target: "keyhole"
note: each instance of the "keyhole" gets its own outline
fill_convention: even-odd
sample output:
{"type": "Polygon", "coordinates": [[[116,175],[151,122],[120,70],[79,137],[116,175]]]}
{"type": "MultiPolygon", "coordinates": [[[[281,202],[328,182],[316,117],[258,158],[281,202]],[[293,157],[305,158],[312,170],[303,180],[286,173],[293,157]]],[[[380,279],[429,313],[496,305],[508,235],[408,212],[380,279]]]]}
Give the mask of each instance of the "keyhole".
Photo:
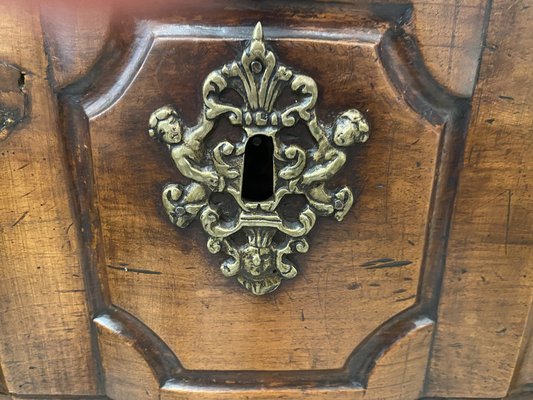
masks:
{"type": "Polygon", "coordinates": [[[268,199],[273,196],[273,182],[274,178],[273,163],[273,142],[272,138],[265,135],[255,135],[248,140],[245,150],[242,187],[242,199],[246,201],[260,202],[268,199]]]}

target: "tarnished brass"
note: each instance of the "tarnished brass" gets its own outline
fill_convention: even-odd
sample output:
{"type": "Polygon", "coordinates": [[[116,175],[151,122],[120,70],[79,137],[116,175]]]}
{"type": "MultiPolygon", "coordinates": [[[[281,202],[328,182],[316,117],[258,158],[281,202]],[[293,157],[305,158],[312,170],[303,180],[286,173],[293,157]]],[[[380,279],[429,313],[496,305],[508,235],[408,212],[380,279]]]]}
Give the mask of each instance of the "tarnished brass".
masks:
{"type": "Polygon", "coordinates": [[[333,126],[325,126],[318,120],[314,109],[318,91],[315,81],[309,77],[296,72],[278,62],[273,52],[266,48],[263,38],[262,25],[258,23],[253,32],[252,40],[244,50],[240,58],[210,73],[205,80],[202,89],[203,107],[197,126],[184,127],[176,111],[170,106],[161,107],[151,115],[149,123],[150,136],[168,145],[172,158],[181,174],[193,181],[188,185],[170,184],[165,187],[162,194],[163,205],[171,221],[179,227],[187,227],[198,214],[203,229],[209,236],[207,247],[212,254],[222,252],[230,256],[221,266],[222,273],[228,277],[235,276],[240,284],[256,295],[266,294],[276,289],[283,279],[294,278],[297,273],[296,265],[288,258],[292,253],[306,253],[309,247],[306,236],[314,226],[317,216],[333,216],[340,222],[354,203],[352,191],[346,186],[331,190],[324,184],[339,171],[346,161],[346,156],[342,149],[355,143],[363,143],[369,138],[369,126],[361,113],[353,108],[338,116],[333,126]],[[207,147],[205,141],[219,118],[227,118],[231,124],[243,127],[241,139],[235,143],[225,140],[207,147]],[[314,143],[310,148],[303,145],[284,143],[281,129],[294,127],[299,120],[308,128],[314,143]],[[267,191],[256,198],[245,194],[244,168],[261,169],[267,177],[263,182],[252,181],[253,189],[264,184],[267,191]],[[286,195],[301,195],[306,202],[294,215],[279,209],[280,202],[286,195]],[[288,106],[277,107],[277,102],[285,88],[294,99],[288,106]],[[222,99],[222,95],[230,91],[237,92],[240,104],[233,104],[222,99]],[[247,150],[249,146],[257,146],[264,156],[257,158],[247,150]],[[269,161],[265,164],[265,153],[269,161]]]}

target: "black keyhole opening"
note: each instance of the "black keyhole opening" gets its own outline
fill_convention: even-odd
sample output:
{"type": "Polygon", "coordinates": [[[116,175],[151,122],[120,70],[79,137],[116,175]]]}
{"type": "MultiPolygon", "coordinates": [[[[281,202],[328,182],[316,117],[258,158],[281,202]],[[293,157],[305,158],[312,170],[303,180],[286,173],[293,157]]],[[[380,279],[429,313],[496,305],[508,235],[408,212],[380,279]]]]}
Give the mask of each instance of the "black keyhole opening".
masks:
{"type": "Polygon", "coordinates": [[[242,199],[246,201],[260,202],[268,199],[274,195],[274,185],[273,150],[274,150],[272,138],[265,135],[255,135],[248,140],[245,150],[242,187],[242,199]]]}

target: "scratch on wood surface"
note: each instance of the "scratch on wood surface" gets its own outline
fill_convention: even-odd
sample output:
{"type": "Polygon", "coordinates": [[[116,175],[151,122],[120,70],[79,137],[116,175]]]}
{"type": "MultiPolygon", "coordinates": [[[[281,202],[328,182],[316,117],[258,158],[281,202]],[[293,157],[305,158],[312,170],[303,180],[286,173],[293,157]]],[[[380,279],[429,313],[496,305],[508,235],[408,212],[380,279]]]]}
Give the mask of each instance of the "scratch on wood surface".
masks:
{"type": "Polygon", "coordinates": [[[29,195],[35,191],[37,189],[32,189],[32,190],[28,192],[21,196],[21,198],[23,198],[29,195]]]}
{"type": "Polygon", "coordinates": [[[124,266],[122,267],[111,265],[107,265],[108,268],[119,270],[126,272],[130,272],[144,274],[154,274],[158,275],[163,273],[162,272],[149,270],[144,269],[130,268],[124,266]]]}
{"type": "Polygon", "coordinates": [[[389,184],[391,172],[391,168],[393,151],[395,137],[395,133],[393,129],[390,141],[388,155],[386,171],[385,195],[384,202],[385,223],[388,223],[389,201],[389,184]]]}
{"type": "Polygon", "coordinates": [[[26,217],[29,212],[30,211],[25,211],[12,225],[12,227],[14,227],[19,223],[26,217]]]}
{"type": "Polygon", "coordinates": [[[390,258],[380,258],[382,259],[373,260],[366,262],[360,265],[364,267],[371,266],[375,265],[375,264],[387,262],[394,261],[394,259],[390,258]]]}
{"type": "Polygon", "coordinates": [[[395,302],[401,302],[410,300],[416,298],[416,295],[412,295],[404,298],[396,299],[395,302]]]}
{"type": "Polygon", "coordinates": [[[510,220],[511,206],[512,192],[509,188],[508,190],[508,194],[507,207],[506,215],[505,236],[505,243],[504,247],[505,255],[509,254],[508,253],[508,242],[509,234],[510,220]]]}
{"type": "Polygon", "coordinates": [[[489,206],[493,206],[494,201],[502,201],[499,198],[509,192],[510,189],[506,189],[489,198],[489,199],[479,204],[476,208],[478,211],[482,209],[484,209],[489,206]]]}
{"type": "Polygon", "coordinates": [[[455,53],[453,50],[456,48],[457,24],[460,8],[457,0],[455,0],[454,5],[453,17],[451,31],[450,45],[449,48],[448,55],[447,72],[446,70],[447,75],[446,77],[448,83],[451,79],[452,72],[453,66],[453,60],[455,53]]]}
{"type": "Polygon", "coordinates": [[[396,261],[390,258],[384,258],[372,261],[369,261],[360,265],[366,269],[379,269],[384,268],[401,267],[406,266],[412,264],[412,261],[408,260],[396,261]]]}
{"type": "Polygon", "coordinates": [[[355,290],[359,288],[361,288],[361,284],[357,283],[358,282],[354,282],[352,283],[348,285],[347,284],[347,289],[350,290],[355,290]]]}

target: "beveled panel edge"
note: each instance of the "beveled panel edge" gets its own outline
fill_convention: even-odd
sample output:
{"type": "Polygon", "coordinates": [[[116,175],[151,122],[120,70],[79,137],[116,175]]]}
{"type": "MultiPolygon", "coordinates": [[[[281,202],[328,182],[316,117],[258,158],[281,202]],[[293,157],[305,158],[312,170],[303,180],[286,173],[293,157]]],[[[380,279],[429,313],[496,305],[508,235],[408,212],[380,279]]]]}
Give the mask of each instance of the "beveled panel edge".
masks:
{"type": "Polygon", "coordinates": [[[115,306],[111,306],[98,315],[93,320],[94,324],[100,329],[106,329],[132,345],[142,356],[153,371],[154,375],[161,385],[176,376],[183,374],[184,370],[181,364],[170,348],[147,326],[132,315],[125,311],[115,306]]]}
{"type": "MultiPolygon", "coordinates": [[[[332,370],[284,371],[181,371],[191,373],[190,377],[216,376],[215,382],[210,378],[210,384],[216,384],[217,379],[224,381],[223,385],[233,386],[228,380],[235,383],[234,374],[238,372],[242,378],[241,383],[252,382],[256,384],[266,377],[279,377],[287,384],[294,381],[299,385],[338,385],[358,388],[366,386],[369,374],[383,350],[390,347],[416,325],[416,321],[426,318],[435,321],[436,303],[444,266],[445,242],[441,238],[446,236],[450,223],[456,184],[469,111],[470,99],[454,96],[441,87],[431,76],[425,67],[413,39],[396,26],[382,33],[379,47],[381,59],[392,82],[412,109],[433,124],[445,126],[439,148],[438,172],[433,191],[430,216],[431,226],[427,234],[426,249],[417,299],[414,306],[396,315],[375,330],[350,355],[343,368],[332,370]],[[406,66],[411,63],[415,65],[415,70],[410,72],[406,66]],[[430,242],[437,242],[439,248],[433,250],[430,242]],[[435,112],[426,112],[432,108],[435,112]]],[[[125,64],[133,65],[140,69],[156,37],[145,22],[140,25],[130,24],[119,28],[134,33],[119,44],[120,48],[111,59],[96,65],[89,74],[78,82],[65,88],[62,93],[69,103],[74,104],[89,118],[95,117],[114,105],[135,77],[136,69],[132,67],[124,71],[120,68],[125,64]],[[111,87],[113,92],[110,100],[106,102],[99,98],[111,87]],[[120,75],[119,82],[114,85],[112,79],[114,71],[120,75]],[[106,72],[105,78],[100,76],[104,68],[109,68],[112,73],[106,72]]],[[[104,295],[93,294],[98,304],[95,308],[97,319],[106,314],[123,315],[127,313],[110,304],[104,289],[104,295]]],[[[142,340],[134,340],[138,347],[147,337],[155,348],[167,347],[148,327],[132,316],[127,319],[143,327],[134,331],[138,334],[145,333],[142,340]]],[[[168,372],[158,372],[158,378],[163,385],[175,378],[183,379],[178,369],[164,366],[163,371],[172,370],[179,375],[168,379],[168,372]]],[[[159,359],[146,347],[142,352],[148,363],[159,359]]],[[[170,365],[181,365],[176,356],[172,354],[170,365]]],[[[333,36],[339,40],[346,40],[345,31],[333,36]]],[[[116,49],[117,43],[108,45],[108,51],[116,49]]],[[[87,265],[89,269],[96,270],[95,265],[87,265]]],[[[159,368],[154,364],[152,368],[155,372],[159,368]]],[[[102,287],[106,287],[106,282],[101,282],[102,287]]],[[[236,35],[240,28],[234,28],[236,35]]],[[[185,31],[198,27],[188,27],[185,31]]],[[[103,327],[101,318],[98,322],[103,327]]]]}
{"type": "MultiPolygon", "coordinates": [[[[135,32],[129,50],[123,52],[120,56],[123,60],[120,65],[114,68],[117,75],[112,84],[103,79],[99,79],[97,74],[92,73],[94,69],[106,69],[114,66],[106,66],[107,61],[99,63],[89,74],[94,75],[94,82],[90,85],[99,89],[90,92],[83,102],[85,112],[89,119],[96,118],[110,109],[117,103],[133,81],[137,73],[146,60],[155,41],[161,38],[194,38],[198,40],[249,40],[250,32],[250,27],[233,26],[219,27],[192,25],[185,25],[168,24],[149,21],[139,21],[131,28],[135,32]]],[[[350,41],[354,40],[363,43],[378,44],[382,37],[384,31],[380,29],[369,29],[343,28],[315,31],[274,27],[268,29],[268,35],[264,38],[269,41],[274,41],[286,39],[303,39],[329,41],[350,41]]],[[[66,88],[65,91],[69,92],[82,85],[83,79],[66,88]]]]}
{"type": "Polygon", "coordinates": [[[391,341],[391,337],[399,338],[406,334],[409,324],[418,319],[427,318],[436,322],[438,299],[444,270],[447,239],[452,217],[457,184],[464,148],[464,143],[470,112],[470,98],[460,97],[449,92],[434,79],[425,66],[415,40],[399,26],[386,31],[378,47],[380,57],[391,82],[406,103],[417,113],[433,125],[442,127],[437,154],[436,175],[432,190],[421,270],[416,302],[412,307],[392,317],[373,332],[353,351],[347,361],[352,380],[362,382],[365,386],[376,359],[391,341]]]}
{"type": "MultiPolygon", "coordinates": [[[[146,361],[163,390],[182,392],[201,391],[223,391],[230,390],[245,393],[259,388],[280,390],[305,389],[321,390],[335,388],[357,392],[364,390],[366,386],[352,379],[347,365],[339,369],[295,371],[248,371],[230,370],[226,371],[208,370],[188,370],[183,367],[173,352],[158,336],[139,320],[127,312],[115,306],[112,306],[92,320],[99,330],[107,330],[132,346],[146,361]]],[[[386,351],[381,352],[378,357],[372,360],[374,366],[377,360],[382,357],[399,342],[405,337],[417,331],[434,325],[434,321],[424,316],[411,320],[403,325],[404,329],[401,335],[396,334],[393,341],[386,351]]]]}
{"type": "MultiPolygon", "coordinates": [[[[445,270],[447,249],[459,179],[464,153],[466,138],[471,111],[471,98],[454,95],[437,82],[425,66],[415,40],[400,28],[389,31],[385,36],[379,48],[387,72],[393,84],[404,97],[409,106],[433,124],[442,126],[443,130],[440,139],[436,169],[436,178],[433,186],[426,234],[425,247],[416,303],[413,309],[422,314],[426,314],[438,324],[438,303],[445,270]],[[407,67],[411,62],[418,74],[413,74],[407,67]]],[[[433,329],[429,357],[431,357],[436,330],[433,329]]],[[[427,386],[427,373],[424,385],[427,386]]]]}

